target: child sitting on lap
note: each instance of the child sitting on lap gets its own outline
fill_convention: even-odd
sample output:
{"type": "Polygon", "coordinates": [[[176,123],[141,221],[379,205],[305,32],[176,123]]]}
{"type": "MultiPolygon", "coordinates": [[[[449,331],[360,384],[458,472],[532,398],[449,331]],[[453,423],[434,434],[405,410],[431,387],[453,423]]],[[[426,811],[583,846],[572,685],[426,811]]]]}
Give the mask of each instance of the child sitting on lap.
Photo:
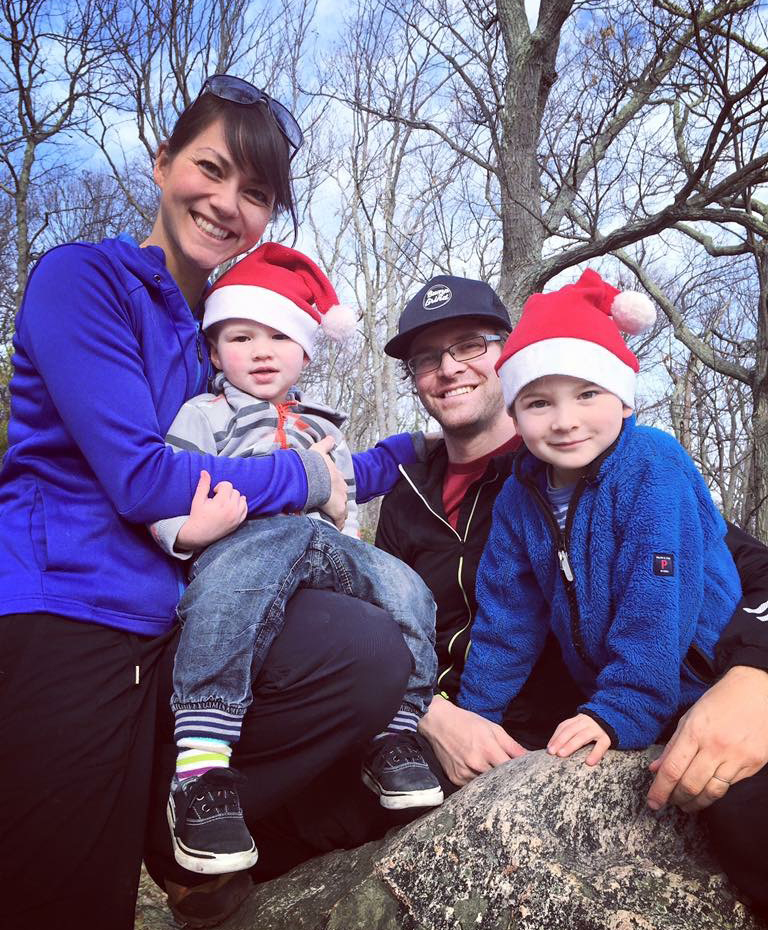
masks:
{"type": "Polygon", "coordinates": [[[213,874],[249,868],[258,856],[244,821],[229,760],[251,697],[251,684],[283,623],[285,603],[299,586],[333,589],[382,607],[398,622],[415,663],[401,707],[387,729],[373,740],[363,763],[362,778],[387,808],[439,805],[443,791],[427,765],[413,736],[432,696],[436,665],[434,650],[435,606],[429,591],[417,575],[402,562],[358,540],[352,458],[338,427],[344,417],[328,407],[301,399],[293,386],[310,358],[320,324],[339,316],[337,296],[323,272],[302,253],[270,242],[255,250],[222,276],[208,294],[203,324],[217,373],[213,394],[199,395],[183,405],[166,438],[172,446],[226,456],[263,455],[277,448],[297,449],[308,469],[326,467],[308,447],[329,435],[335,439],[334,459],[349,487],[349,514],[342,533],[319,511],[246,520],[247,504],[226,482],[210,499],[204,472],[189,515],[160,521],[151,527],[155,539],[173,556],[192,559],[190,583],[177,609],[183,627],[175,662],[173,706],[178,757],[167,808],[177,862],[192,871],[213,874]]]}
{"type": "Polygon", "coordinates": [[[632,412],[638,363],[618,331],[641,333],[652,322],[655,312],[644,295],[620,293],[588,269],[577,282],[552,293],[532,295],[497,364],[507,407],[525,444],[495,504],[492,529],[479,568],[477,586],[478,613],[458,700],[462,706],[499,723],[506,707],[525,682],[551,629],[556,635],[569,671],[587,696],[576,716],[561,722],[548,742],[548,752],[565,757],[588,744],[595,744],[585,761],[596,765],[609,748],[644,748],[656,740],[666,726],[706,690],[715,645],[740,596],[739,577],[724,541],[725,524],[692,460],[674,438],[654,428],[636,426],[632,412]]]}

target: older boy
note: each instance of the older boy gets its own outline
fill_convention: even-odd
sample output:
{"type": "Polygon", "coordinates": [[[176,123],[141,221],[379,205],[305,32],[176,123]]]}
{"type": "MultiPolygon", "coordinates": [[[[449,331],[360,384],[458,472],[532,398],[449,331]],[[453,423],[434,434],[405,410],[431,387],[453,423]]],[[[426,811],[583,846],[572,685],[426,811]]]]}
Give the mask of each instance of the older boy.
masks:
{"type": "Polygon", "coordinates": [[[350,513],[342,535],[320,511],[243,522],[247,508],[239,493],[228,485],[216,488],[210,499],[204,475],[189,515],[162,521],[152,527],[153,536],[170,553],[182,558],[196,554],[190,573],[191,582],[177,610],[183,626],[174,672],[175,739],[179,751],[167,809],[176,860],[187,869],[212,875],[251,867],[256,862],[256,848],[244,824],[229,759],[251,697],[250,684],[282,626],[285,603],[299,586],[336,589],[386,609],[399,624],[415,662],[400,711],[367,750],[362,777],[386,809],[431,806],[442,802],[442,790],[423,758],[413,736],[431,698],[435,672],[433,598],[418,576],[401,562],[358,540],[355,513],[355,476],[350,455],[338,426],[344,418],[326,406],[301,401],[293,388],[313,350],[318,328],[338,338],[347,326],[330,282],[317,266],[297,251],[271,243],[257,249],[219,279],[207,298],[203,327],[210,338],[212,363],[220,370],[214,382],[216,394],[195,397],[181,409],[167,437],[171,445],[231,456],[260,455],[279,447],[303,450],[330,435],[334,439],[336,460],[348,483],[350,513]]]}
{"type": "Polygon", "coordinates": [[[577,715],[560,723],[548,744],[549,751],[565,757],[590,742],[595,744],[586,761],[596,765],[609,747],[636,748],[651,745],[682,710],[694,703],[711,681],[714,651],[721,631],[741,595],[738,574],[724,541],[725,526],[695,465],[676,441],[660,431],[636,426],[632,414],[637,363],[618,331],[639,332],[653,319],[650,303],[639,295],[621,294],[589,270],[576,283],[553,293],[531,297],[497,364],[507,407],[526,446],[496,502],[492,530],[479,568],[477,595],[480,606],[458,700],[462,706],[497,722],[526,680],[552,628],[571,674],[587,696],[577,715]]]}

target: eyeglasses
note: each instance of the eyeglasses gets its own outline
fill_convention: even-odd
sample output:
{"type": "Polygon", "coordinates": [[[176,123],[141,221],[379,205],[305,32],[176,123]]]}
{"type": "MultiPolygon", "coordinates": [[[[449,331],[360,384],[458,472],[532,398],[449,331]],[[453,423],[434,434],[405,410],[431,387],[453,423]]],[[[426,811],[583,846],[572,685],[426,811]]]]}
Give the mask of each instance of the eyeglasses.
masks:
{"type": "Polygon", "coordinates": [[[252,84],[236,76],[225,74],[214,74],[206,79],[198,96],[208,93],[223,99],[240,104],[251,105],[265,103],[282,133],[296,154],[303,142],[303,133],[298,123],[286,107],[252,84]]]}
{"type": "Polygon", "coordinates": [[[416,354],[406,361],[406,366],[412,375],[424,374],[439,368],[444,354],[448,353],[455,361],[464,362],[481,356],[487,352],[489,343],[502,341],[504,337],[497,334],[489,334],[472,336],[442,349],[431,350],[416,354]]]}

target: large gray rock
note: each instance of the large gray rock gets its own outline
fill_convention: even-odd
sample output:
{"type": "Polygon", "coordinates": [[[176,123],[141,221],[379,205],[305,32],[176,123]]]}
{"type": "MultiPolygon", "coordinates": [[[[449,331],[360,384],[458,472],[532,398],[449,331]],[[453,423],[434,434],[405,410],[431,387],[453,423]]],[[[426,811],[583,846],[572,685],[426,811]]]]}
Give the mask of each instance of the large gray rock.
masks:
{"type": "MultiPolygon", "coordinates": [[[[610,753],[596,769],[583,764],[584,752],[564,762],[539,751],[491,771],[446,801],[442,807],[383,841],[349,852],[337,852],[305,864],[282,878],[258,887],[236,916],[224,925],[230,930],[567,930],[754,930],[762,926],[735,897],[725,878],[716,872],[699,822],[673,809],[654,815],[645,806],[649,753],[610,753]]],[[[137,913],[137,927],[153,930],[168,926],[152,905],[137,913]]]]}

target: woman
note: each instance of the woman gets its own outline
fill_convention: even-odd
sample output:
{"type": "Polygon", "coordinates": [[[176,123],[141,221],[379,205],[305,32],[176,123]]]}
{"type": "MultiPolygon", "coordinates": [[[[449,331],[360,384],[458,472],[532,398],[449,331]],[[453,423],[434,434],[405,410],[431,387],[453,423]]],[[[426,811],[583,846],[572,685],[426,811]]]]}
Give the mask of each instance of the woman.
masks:
{"type": "MultiPolygon", "coordinates": [[[[211,77],[158,152],[153,174],[162,194],[153,230],[141,247],[124,238],[58,247],[43,257],[33,272],[17,320],[9,445],[0,480],[0,765],[5,790],[0,805],[3,924],[15,929],[79,926],[131,928],[155,753],[155,723],[167,713],[175,604],[184,582],[180,571],[151,541],[144,523],[187,512],[202,468],[210,473],[213,485],[229,481],[247,498],[250,514],[290,511],[316,506],[337,517],[342,493],[325,449],[303,455],[283,450],[263,459],[227,459],[169,450],[162,438],[183,401],[205,389],[209,358],[198,327],[198,306],[212,269],[256,244],[275,211],[293,212],[289,160],[301,143],[301,131],[288,110],[237,77],[211,77]]],[[[330,595],[320,593],[286,629],[275,659],[283,664],[254,691],[254,722],[276,724],[255,761],[265,803],[276,803],[384,724],[396,709],[408,671],[408,653],[385,616],[374,612],[361,647],[359,626],[335,617],[313,636],[311,609],[330,595]],[[393,671],[372,696],[364,685],[384,663],[393,671]],[[310,690],[313,696],[313,723],[300,715],[310,690]],[[351,720],[348,704],[361,699],[351,720]]],[[[400,435],[357,458],[356,471],[361,500],[389,489],[370,486],[368,465],[386,466],[388,485],[397,480],[396,462],[415,459],[411,438],[400,435]]]]}

